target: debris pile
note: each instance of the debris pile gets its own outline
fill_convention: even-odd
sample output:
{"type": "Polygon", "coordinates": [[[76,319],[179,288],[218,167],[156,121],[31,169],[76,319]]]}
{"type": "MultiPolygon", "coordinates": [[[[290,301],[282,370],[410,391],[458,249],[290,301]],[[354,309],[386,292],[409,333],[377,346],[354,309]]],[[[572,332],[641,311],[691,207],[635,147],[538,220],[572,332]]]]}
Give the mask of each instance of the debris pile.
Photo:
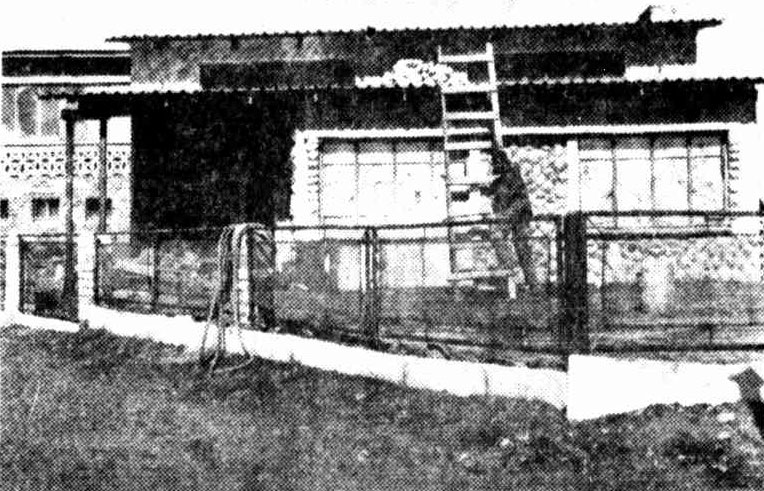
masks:
{"type": "Polygon", "coordinates": [[[397,62],[391,70],[380,76],[372,76],[356,77],[355,84],[357,88],[373,88],[412,87],[416,88],[423,87],[449,87],[469,85],[470,82],[466,73],[456,71],[448,66],[431,62],[426,62],[416,59],[402,59],[397,62]]]}

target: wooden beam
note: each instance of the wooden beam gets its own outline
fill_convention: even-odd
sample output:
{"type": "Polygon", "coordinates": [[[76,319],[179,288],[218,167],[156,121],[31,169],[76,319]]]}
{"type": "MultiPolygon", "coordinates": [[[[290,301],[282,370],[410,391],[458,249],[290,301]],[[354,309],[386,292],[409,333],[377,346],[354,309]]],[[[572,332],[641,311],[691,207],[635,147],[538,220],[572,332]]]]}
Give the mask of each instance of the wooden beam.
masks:
{"type": "Polygon", "coordinates": [[[107,205],[108,197],[107,184],[108,186],[108,167],[107,148],[108,126],[108,119],[102,116],[99,121],[99,172],[98,176],[99,208],[98,233],[104,233],[107,231],[108,209],[107,205]]]}

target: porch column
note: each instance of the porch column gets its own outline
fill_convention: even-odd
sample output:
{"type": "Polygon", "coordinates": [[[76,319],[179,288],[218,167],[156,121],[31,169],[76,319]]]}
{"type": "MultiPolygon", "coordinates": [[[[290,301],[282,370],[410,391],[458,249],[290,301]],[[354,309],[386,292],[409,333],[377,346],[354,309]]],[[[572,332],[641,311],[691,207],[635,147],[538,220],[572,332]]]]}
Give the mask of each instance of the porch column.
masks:
{"type": "Polygon", "coordinates": [[[108,118],[102,116],[99,120],[99,173],[98,177],[99,209],[99,217],[97,230],[98,234],[107,232],[108,209],[107,207],[108,191],[108,169],[107,146],[108,122],[108,118]]]}
{"type": "Polygon", "coordinates": [[[66,177],[65,188],[65,205],[66,209],[65,220],[65,232],[66,233],[63,296],[64,308],[69,320],[76,320],[78,299],[76,283],[75,252],[74,203],[74,175],[75,171],[74,152],[75,125],[77,118],[76,109],[69,108],[62,111],[62,117],[65,121],[66,135],[65,158],[65,173],[66,177]]]}

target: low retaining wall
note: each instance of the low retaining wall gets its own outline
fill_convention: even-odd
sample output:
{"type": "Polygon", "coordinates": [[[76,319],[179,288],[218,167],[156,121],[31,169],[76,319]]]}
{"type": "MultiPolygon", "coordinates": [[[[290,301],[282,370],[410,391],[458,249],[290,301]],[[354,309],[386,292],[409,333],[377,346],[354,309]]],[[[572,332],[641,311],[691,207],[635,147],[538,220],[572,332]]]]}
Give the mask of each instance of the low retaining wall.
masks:
{"type": "MultiPolygon", "coordinates": [[[[764,360],[751,363],[725,364],[637,360],[622,360],[600,356],[570,356],[568,373],[553,370],[511,367],[391,354],[319,340],[290,335],[243,330],[242,339],[248,351],[260,358],[283,362],[294,361],[309,367],[350,375],[371,377],[416,388],[447,392],[458,396],[489,395],[544,401],[560,409],[567,408],[567,417],[574,422],[635,411],[657,404],[678,404],[683,405],[732,403],[741,399],[738,387],[729,377],[750,367],[760,374],[764,374],[764,360]]],[[[172,317],[129,313],[97,307],[88,307],[79,314],[93,328],[103,328],[117,335],[146,338],[165,343],[183,346],[193,351],[200,348],[204,324],[182,316],[172,317]]],[[[75,323],[16,313],[0,312],[0,321],[3,325],[20,324],[34,328],[72,332],[80,327],[75,323]]],[[[241,353],[242,349],[234,332],[229,335],[229,351],[241,353]]],[[[216,335],[213,327],[208,335],[211,342],[216,335]]]]}
{"type": "MultiPolygon", "coordinates": [[[[442,391],[461,396],[488,395],[540,400],[561,408],[565,406],[567,390],[565,372],[548,369],[532,369],[390,354],[358,347],[346,346],[326,341],[282,334],[245,330],[241,336],[249,353],[262,358],[277,361],[294,361],[309,367],[351,375],[364,376],[406,385],[410,387],[442,391]]],[[[185,346],[193,350],[199,350],[205,324],[186,317],[170,317],[128,313],[97,307],[88,307],[79,314],[93,328],[103,328],[117,335],[142,337],[161,342],[185,346]]],[[[234,332],[229,335],[228,349],[233,352],[243,351],[234,332]]],[[[208,340],[212,342],[216,333],[212,327],[208,340]]]]}
{"type": "Polygon", "coordinates": [[[736,364],[722,364],[644,360],[624,360],[595,356],[571,356],[569,360],[568,379],[567,417],[573,421],[593,419],[609,415],[627,413],[660,404],[664,405],[677,404],[688,406],[700,404],[716,405],[735,402],[740,399],[740,389],[729,377],[742,372],[749,367],[764,375],[764,361],[736,364]]]}

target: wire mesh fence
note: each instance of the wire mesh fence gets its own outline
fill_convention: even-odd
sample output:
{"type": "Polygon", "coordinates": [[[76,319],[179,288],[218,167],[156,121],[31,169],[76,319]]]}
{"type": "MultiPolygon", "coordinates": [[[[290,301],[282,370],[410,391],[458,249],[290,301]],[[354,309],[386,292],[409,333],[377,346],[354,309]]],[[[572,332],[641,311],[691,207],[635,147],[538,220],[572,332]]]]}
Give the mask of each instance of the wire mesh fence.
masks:
{"type": "Polygon", "coordinates": [[[764,290],[762,232],[761,217],[753,213],[678,213],[622,214],[615,216],[590,215],[587,219],[587,282],[589,286],[589,341],[592,350],[663,350],[734,349],[764,347],[764,290]]]}
{"type": "Polygon", "coordinates": [[[378,288],[380,332],[382,336],[396,339],[416,339],[451,346],[471,346],[490,351],[523,348],[541,349],[554,347],[559,312],[558,291],[558,225],[555,219],[536,218],[521,231],[509,231],[503,221],[484,221],[461,224],[403,228],[387,227],[378,230],[378,288]]]}
{"type": "MultiPolygon", "coordinates": [[[[273,315],[268,327],[332,338],[347,336],[364,341],[391,343],[411,341],[441,347],[446,351],[471,347],[484,357],[496,359],[505,351],[545,351],[549,352],[732,349],[764,348],[764,252],[761,217],[754,213],[581,213],[568,216],[537,216],[519,228],[501,220],[369,227],[280,227],[272,231],[272,264],[248,266],[236,286],[249,292],[249,303],[273,315]],[[259,295],[253,288],[253,270],[259,271],[259,295]]],[[[97,247],[96,299],[102,305],[139,312],[188,314],[204,318],[218,277],[215,248],[220,229],[99,235],[97,247]]]]}
{"type": "MultiPolygon", "coordinates": [[[[20,294],[20,311],[26,313],[47,317],[71,320],[75,320],[76,314],[72,307],[76,304],[76,278],[73,279],[74,283],[67,292],[66,280],[67,236],[61,233],[60,235],[23,235],[19,237],[21,271],[20,294]]],[[[73,260],[76,265],[76,250],[72,247],[73,260]]]]}
{"type": "Polygon", "coordinates": [[[96,303],[118,309],[136,312],[191,315],[202,319],[207,311],[217,276],[216,246],[221,229],[196,230],[155,231],[142,233],[121,233],[98,235],[96,246],[96,303]]]}

